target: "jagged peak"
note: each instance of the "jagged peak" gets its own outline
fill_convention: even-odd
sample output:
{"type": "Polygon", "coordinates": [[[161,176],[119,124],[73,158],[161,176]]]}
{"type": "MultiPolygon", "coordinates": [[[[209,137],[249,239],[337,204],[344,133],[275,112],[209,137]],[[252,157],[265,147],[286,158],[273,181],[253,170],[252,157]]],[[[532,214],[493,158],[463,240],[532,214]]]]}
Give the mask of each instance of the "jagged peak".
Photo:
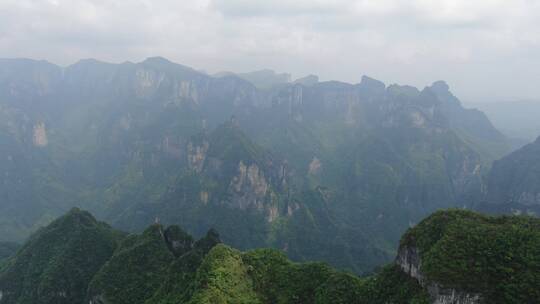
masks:
{"type": "Polygon", "coordinates": [[[193,237],[177,225],[173,225],[164,230],[164,237],[167,244],[170,250],[174,255],[178,257],[192,249],[194,241],[193,237]]]}
{"type": "Polygon", "coordinates": [[[222,243],[220,236],[217,230],[213,228],[210,228],[204,237],[195,242],[194,247],[205,252],[207,252],[211,249],[218,244],[222,243]]]}
{"type": "Polygon", "coordinates": [[[187,72],[202,75],[206,75],[188,66],[183,65],[169,60],[163,57],[159,56],[149,57],[137,64],[150,67],[157,69],[161,69],[171,71],[176,71],[187,72]]]}
{"type": "Polygon", "coordinates": [[[319,83],[319,78],[317,75],[311,74],[297,79],[292,82],[296,84],[301,84],[306,86],[310,86],[319,83]]]}
{"type": "Polygon", "coordinates": [[[363,75],[359,84],[359,87],[362,88],[375,92],[382,92],[386,89],[386,85],[381,81],[375,79],[365,75],[363,75]]]}
{"type": "Polygon", "coordinates": [[[164,57],[160,56],[152,56],[154,57],[149,57],[145,59],[142,63],[151,63],[174,64],[173,62],[164,57]]]}
{"type": "Polygon", "coordinates": [[[75,207],[70,210],[64,215],[53,222],[52,224],[67,223],[74,225],[77,225],[81,224],[86,226],[97,225],[98,222],[93,215],[89,212],[81,209],[77,207],[75,207]]]}
{"type": "Polygon", "coordinates": [[[430,89],[436,93],[436,94],[447,93],[449,92],[450,88],[448,84],[444,81],[443,80],[439,80],[439,81],[432,82],[434,83],[430,86],[430,89]]]}
{"type": "Polygon", "coordinates": [[[162,225],[158,223],[154,223],[146,228],[143,232],[142,234],[145,235],[155,235],[159,234],[160,235],[162,234],[164,229],[162,225]]]}
{"type": "Polygon", "coordinates": [[[410,97],[417,97],[419,96],[421,92],[417,88],[413,86],[405,85],[391,84],[393,85],[388,86],[387,89],[388,92],[393,95],[404,95],[410,97]]]}

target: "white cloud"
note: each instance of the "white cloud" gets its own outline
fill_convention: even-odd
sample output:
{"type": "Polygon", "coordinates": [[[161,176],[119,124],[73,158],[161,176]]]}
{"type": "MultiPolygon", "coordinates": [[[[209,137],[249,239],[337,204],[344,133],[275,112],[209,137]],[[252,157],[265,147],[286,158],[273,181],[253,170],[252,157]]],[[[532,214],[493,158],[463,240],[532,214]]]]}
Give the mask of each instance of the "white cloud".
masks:
{"type": "Polygon", "coordinates": [[[230,70],[244,71],[268,67],[298,75],[316,73],[324,79],[336,79],[354,82],[363,74],[369,74],[382,80],[423,86],[437,79],[446,79],[460,96],[467,98],[532,98],[540,96],[538,67],[540,58],[540,0],[436,0],[180,0],[2,0],[0,4],[0,57],[21,57],[42,58],[64,65],[86,57],[116,62],[127,60],[138,61],[150,56],[161,55],[178,62],[209,71],[230,70]]]}

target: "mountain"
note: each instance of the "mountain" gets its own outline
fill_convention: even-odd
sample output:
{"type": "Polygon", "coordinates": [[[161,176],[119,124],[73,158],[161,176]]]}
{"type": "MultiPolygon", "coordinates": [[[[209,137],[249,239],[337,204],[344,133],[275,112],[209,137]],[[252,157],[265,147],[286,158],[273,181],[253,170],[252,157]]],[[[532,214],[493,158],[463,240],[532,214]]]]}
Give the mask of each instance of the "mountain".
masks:
{"type": "Polygon", "coordinates": [[[492,169],[488,175],[485,201],[477,206],[478,209],[486,212],[501,213],[519,213],[540,215],[540,137],[534,142],[529,144],[494,162],[492,169]]]}
{"type": "Polygon", "coordinates": [[[16,243],[10,242],[0,242],[0,264],[4,260],[10,257],[14,254],[16,253],[20,246],[16,243]]]}
{"type": "Polygon", "coordinates": [[[243,73],[222,72],[214,75],[216,77],[230,76],[233,75],[245,80],[251,83],[255,86],[260,89],[270,89],[274,87],[285,85],[291,82],[291,75],[287,73],[276,73],[274,70],[267,69],[260,70],[251,72],[243,73]]]}
{"type": "Polygon", "coordinates": [[[95,275],[88,288],[88,298],[91,303],[156,303],[168,298],[178,301],[183,298],[190,298],[189,288],[195,278],[195,271],[202,262],[204,256],[215,246],[220,243],[219,236],[214,230],[209,231],[205,237],[196,242],[193,241],[192,237],[176,226],[171,226],[165,229],[158,223],[146,229],[141,235],[130,235],[122,242],[109,261],[95,275]]]}
{"type": "MultiPolygon", "coordinates": [[[[538,289],[540,268],[540,219],[514,216],[490,217],[463,210],[438,211],[406,232],[402,238],[396,260],[369,277],[361,277],[338,271],[323,263],[293,263],[280,251],[273,249],[259,249],[243,252],[221,243],[218,233],[213,229],[197,242],[177,226],[165,227],[158,223],[151,225],[143,233],[130,235],[114,232],[115,245],[112,255],[108,250],[106,261],[89,258],[101,256],[99,243],[110,243],[111,237],[109,227],[97,222],[86,212],[73,210],[32,237],[16,255],[7,267],[0,270],[0,303],[90,303],[94,304],[141,303],[188,303],[192,304],[215,303],[355,303],[359,304],[408,303],[443,303],[464,304],[497,303],[537,303],[540,299],[538,289]],[[51,241],[45,231],[57,230],[60,224],[63,235],[61,241],[67,244],[78,243],[82,249],[76,259],[66,264],[62,257],[73,255],[70,246],[55,247],[54,256],[42,255],[51,248],[35,245],[51,241]],[[24,261],[45,269],[56,269],[55,273],[47,272],[51,276],[37,275],[31,280],[20,281],[21,272],[15,271],[13,264],[24,261]],[[107,233],[90,238],[85,234],[68,232],[80,230],[81,222],[107,229],[107,233]],[[27,292],[16,297],[11,286],[20,286],[27,292]],[[35,283],[39,284],[38,294],[32,293],[35,283]],[[100,264],[100,267],[88,267],[88,263],[100,264]]],[[[17,267],[29,267],[26,263],[17,267]]]]}
{"type": "Polygon", "coordinates": [[[537,118],[540,114],[540,102],[537,100],[518,100],[514,101],[493,102],[475,103],[468,103],[467,105],[478,109],[482,111],[486,114],[496,127],[509,137],[515,139],[518,148],[531,141],[534,141],[540,132],[540,123],[537,118]]]}
{"type": "Polygon", "coordinates": [[[88,59],[63,68],[45,62],[22,59],[0,61],[0,154],[1,183],[0,226],[0,241],[19,241],[73,206],[80,205],[118,228],[140,233],[157,218],[166,225],[180,225],[199,239],[212,227],[217,228],[225,242],[241,250],[263,247],[280,248],[295,261],[319,260],[358,273],[371,272],[375,266],[391,260],[401,233],[439,208],[470,206],[482,196],[483,178],[491,162],[506,150],[507,142],[481,112],[464,109],[445,83],[438,82],[421,90],[409,86],[389,85],[364,76],[360,83],[302,81],[261,89],[236,75],[214,77],[155,56],[139,63],[110,64],[88,59]]]}
{"type": "Polygon", "coordinates": [[[463,210],[438,211],[411,229],[402,237],[396,263],[405,272],[418,281],[429,294],[434,303],[539,303],[540,293],[537,287],[540,283],[540,220],[536,218],[513,216],[491,217],[463,210]]]}
{"type": "Polygon", "coordinates": [[[122,235],[103,223],[97,221],[87,212],[73,209],[69,213],[54,221],[45,228],[38,230],[17,253],[17,254],[3,265],[0,275],[0,303],[83,303],[87,287],[92,277],[111,256],[117,244],[122,235]]]}
{"type": "MultiPolygon", "coordinates": [[[[75,209],[34,235],[6,267],[0,270],[0,304],[29,302],[34,303],[151,303],[327,303],[331,299],[337,303],[356,303],[363,290],[362,280],[352,275],[339,272],[322,263],[295,264],[290,262],[283,253],[272,249],[262,249],[246,252],[241,252],[221,243],[218,233],[211,229],[204,237],[196,241],[177,226],[165,227],[159,224],[152,225],[141,234],[125,235],[119,232],[113,232],[115,243],[114,252],[107,251],[106,257],[99,244],[111,242],[110,228],[94,220],[88,213],[75,209]],[[56,243],[79,244],[78,255],[74,255],[72,246],[43,246],[50,241],[54,234],[58,238],[56,243]],[[108,229],[102,236],[80,232],[81,224],[88,230],[108,229]],[[45,273],[39,274],[41,269],[47,269],[45,273]],[[75,258],[67,261],[65,257],[75,258]],[[36,272],[27,272],[32,268],[36,272]],[[36,276],[24,277],[31,274],[36,276]]],[[[414,290],[414,282],[406,280],[403,286],[414,290]]]]}
{"type": "Polygon", "coordinates": [[[319,81],[319,77],[315,75],[307,75],[309,76],[302,77],[295,80],[294,81],[295,84],[300,84],[306,86],[311,86],[317,84],[319,81]]]}
{"type": "Polygon", "coordinates": [[[194,136],[188,144],[187,158],[188,164],[186,169],[160,199],[135,204],[131,201],[126,202],[126,206],[117,207],[109,213],[115,226],[129,230],[136,230],[156,217],[166,224],[181,223],[184,227],[195,235],[202,236],[208,227],[214,227],[222,233],[224,242],[243,250],[260,247],[275,247],[284,249],[294,260],[326,260],[339,267],[351,268],[359,272],[388,259],[386,253],[369,244],[369,236],[361,232],[354,236],[361,244],[353,244],[348,231],[344,230],[336,221],[335,216],[328,207],[321,189],[299,191],[294,189],[287,163],[251,141],[233,121],[218,127],[209,134],[194,136]],[[337,238],[331,241],[332,236],[337,238]]]}

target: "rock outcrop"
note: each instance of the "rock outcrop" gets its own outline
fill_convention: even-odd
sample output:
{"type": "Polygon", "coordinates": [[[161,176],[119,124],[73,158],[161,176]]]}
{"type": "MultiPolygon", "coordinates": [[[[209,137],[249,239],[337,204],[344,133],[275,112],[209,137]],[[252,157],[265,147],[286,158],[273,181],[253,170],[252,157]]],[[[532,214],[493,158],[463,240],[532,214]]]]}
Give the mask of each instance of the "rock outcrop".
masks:
{"type": "Polygon", "coordinates": [[[478,304],[482,303],[482,296],[477,293],[470,293],[450,288],[445,288],[435,282],[428,281],[421,270],[422,261],[421,260],[418,248],[415,246],[401,246],[396,257],[396,263],[402,270],[404,272],[419,282],[421,286],[427,290],[431,298],[433,304],[478,304]]]}

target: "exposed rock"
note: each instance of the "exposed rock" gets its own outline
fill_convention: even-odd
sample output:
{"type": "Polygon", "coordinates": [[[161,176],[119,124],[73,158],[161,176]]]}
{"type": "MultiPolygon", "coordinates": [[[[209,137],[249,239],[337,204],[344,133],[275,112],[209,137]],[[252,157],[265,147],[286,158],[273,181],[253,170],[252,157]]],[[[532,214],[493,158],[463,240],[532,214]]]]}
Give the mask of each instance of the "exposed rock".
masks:
{"type": "Polygon", "coordinates": [[[199,98],[199,93],[197,87],[193,82],[189,81],[181,81],[180,83],[176,84],[176,88],[177,96],[180,101],[185,100],[192,101],[193,103],[198,105],[200,101],[199,98]]]}
{"type": "Polygon", "coordinates": [[[267,209],[267,220],[270,224],[271,223],[279,217],[279,212],[277,206],[272,206],[267,209]]]}
{"type": "Polygon", "coordinates": [[[481,303],[482,299],[481,294],[461,292],[454,289],[446,289],[442,288],[436,284],[432,284],[428,286],[428,292],[431,296],[433,300],[432,304],[476,304],[481,303]]]}
{"type": "Polygon", "coordinates": [[[410,118],[412,123],[414,127],[420,128],[424,126],[426,122],[426,120],[422,113],[418,111],[414,111],[410,113],[410,118]]]}
{"type": "Polygon", "coordinates": [[[165,79],[165,74],[159,74],[151,70],[140,68],[135,73],[136,78],[135,89],[135,93],[137,97],[144,98],[148,97],[156,91],[156,90],[161,84],[165,79]]]}
{"type": "Polygon", "coordinates": [[[292,203],[287,206],[287,216],[291,217],[290,216],[294,215],[295,212],[300,209],[300,205],[297,203],[292,203]]]}
{"type": "Polygon", "coordinates": [[[33,142],[34,146],[40,147],[44,147],[47,146],[48,142],[47,133],[45,125],[42,121],[33,126],[33,142]]]}
{"type": "Polygon", "coordinates": [[[203,192],[200,192],[200,198],[201,202],[205,205],[207,205],[209,200],[209,193],[205,191],[201,191],[203,192]]]}
{"type": "Polygon", "coordinates": [[[268,197],[269,185],[263,173],[256,164],[252,164],[247,167],[241,160],[238,166],[238,174],[232,178],[229,188],[229,190],[233,195],[227,203],[233,208],[244,210],[252,209],[265,214],[268,221],[271,222],[275,220],[279,215],[279,211],[277,209],[272,203],[274,196],[272,192],[268,197]],[[270,203],[269,206],[265,204],[270,203]]]}
{"type": "Polygon", "coordinates": [[[89,300],[89,304],[106,304],[106,301],[103,295],[95,295],[89,300]]]}
{"type": "Polygon", "coordinates": [[[411,277],[417,279],[421,284],[424,278],[420,272],[421,262],[420,256],[417,247],[413,246],[402,246],[399,251],[396,259],[396,263],[401,267],[401,269],[411,277]]]}
{"type": "Polygon", "coordinates": [[[187,147],[188,153],[187,158],[188,156],[188,164],[190,169],[195,170],[198,174],[202,171],[206,157],[209,146],[209,142],[205,141],[200,145],[196,146],[190,142],[187,147]]]}
{"type": "Polygon", "coordinates": [[[313,157],[312,161],[310,162],[308,172],[310,175],[314,175],[318,174],[321,168],[322,164],[320,160],[316,157],[313,157]]]}
{"type": "Polygon", "coordinates": [[[248,168],[241,160],[238,167],[238,175],[233,178],[231,185],[236,192],[252,193],[259,197],[264,196],[268,188],[268,183],[267,183],[263,173],[256,164],[251,164],[248,168]]]}
{"type": "Polygon", "coordinates": [[[173,254],[178,257],[182,255],[187,252],[193,248],[194,241],[192,237],[180,228],[177,226],[170,226],[165,230],[163,235],[166,243],[173,254]]]}
{"type": "Polygon", "coordinates": [[[421,266],[422,264],[419,251],[416,246],[401,246],[396,257],[396,264],[406,273],[412,278],[416,279],[424,288],[426,288],[432,300],[432,304],[477,304],[482,303],[482,296],[477,293],[470,293],[450,288],[445,288],[434,282],[427,280],[421,271],[421,266]]]}

